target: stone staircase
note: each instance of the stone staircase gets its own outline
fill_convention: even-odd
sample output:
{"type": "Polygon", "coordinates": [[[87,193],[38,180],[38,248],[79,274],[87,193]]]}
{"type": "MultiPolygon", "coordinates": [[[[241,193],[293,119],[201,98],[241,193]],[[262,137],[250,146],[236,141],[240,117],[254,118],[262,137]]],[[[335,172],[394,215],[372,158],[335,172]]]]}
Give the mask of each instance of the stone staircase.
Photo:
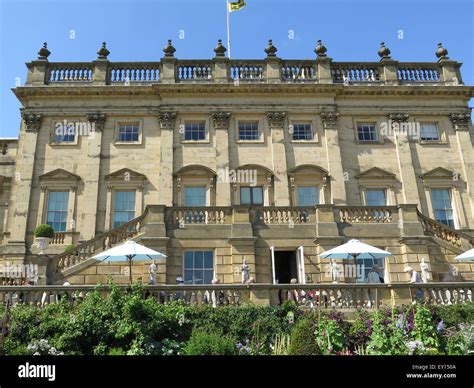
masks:
{"type": "Polygon", "coordinates": [[[451,228],[444,224],[434,220],[422,214],[422,213],[417,210],[418,218],[423,228],[425,235],[433,237],[436,242],[448,250],[458,255],[470,249],[473,244],[474,246],[474,237],[455,229],[451,228]]]}
{"type": "Polygon", "coordinates": [[[50,274],[50,278],[57,280],[64,278],[98,262],[98,261],[91,258],[95,255],[108,249],[118,245],[128,240],[133,240],[138,238],[143,235],[144,221],[148,212],[148,207],[142,214],[126,223],[103,233],[89,240],[78,245],[74,248],[65,252],[55,256],[51,259],[50,274]]]}

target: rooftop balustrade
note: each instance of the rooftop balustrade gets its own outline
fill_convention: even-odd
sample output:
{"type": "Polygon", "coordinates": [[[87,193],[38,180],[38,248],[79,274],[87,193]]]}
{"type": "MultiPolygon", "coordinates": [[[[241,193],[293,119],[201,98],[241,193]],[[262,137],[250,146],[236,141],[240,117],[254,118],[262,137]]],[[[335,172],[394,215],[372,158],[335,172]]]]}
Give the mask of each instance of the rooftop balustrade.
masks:
{"type": "Polygon", "coordinates": [[[194,60],[190,59],[178,59],[174,56],[176,50],[170,41],[164,50],[165,56],[158,62],[110,62],[108,58],[109,52],[104,43],[98,54],[98,58],[91,62],[49,62],[48,58],[50,54],[46,42],[39,52],[39,59],[26,64],[29,70],[26,85],[30,86],[45,85],[57,86],[62,85],[117,85],[128,86],[133,85],[202,83],[206,84],[221,83],[276,83],[289,84],[302,83],[356,85],[463,85],[460,71],[461,63],[449,59],[447,50],[440,44],[435,54],[439,59],[435,62],[399,62],[390,58],[390,51],[383,43],[378,53],[381,59],[377,62],[335,62],[325,54],[327,50],[319,40],[315,50],[316,58],[304,60],[291,60],[281,59],[276,56],[277,48],[270,42],[265,51],[267,55],[266,59],[236,60],[225,57],[225,49],[220,41],[215,49],[216,55],[213,59],[194,60]]]}

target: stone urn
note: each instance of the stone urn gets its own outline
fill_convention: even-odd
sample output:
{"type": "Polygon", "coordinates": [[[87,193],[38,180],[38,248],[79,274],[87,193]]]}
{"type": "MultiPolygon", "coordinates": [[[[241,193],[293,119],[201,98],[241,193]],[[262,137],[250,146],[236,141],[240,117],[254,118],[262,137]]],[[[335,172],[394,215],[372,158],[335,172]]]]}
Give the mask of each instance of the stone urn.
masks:
{"type": "Polygon", "coordinates": [[[36,237],[36,245],[40,251],[39,253],[40,255],[44,255],[45,254],[44,251],[48,248],[49,244],[52,239],[47,237],[36,237]]]}

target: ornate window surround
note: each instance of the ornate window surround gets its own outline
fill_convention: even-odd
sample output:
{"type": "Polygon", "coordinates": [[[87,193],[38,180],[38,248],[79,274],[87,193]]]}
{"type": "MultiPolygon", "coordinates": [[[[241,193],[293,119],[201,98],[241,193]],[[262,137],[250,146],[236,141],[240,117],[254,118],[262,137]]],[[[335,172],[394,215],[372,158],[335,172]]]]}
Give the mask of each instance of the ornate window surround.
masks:
{"type": "Polygon", "coordinates": [[[77,225],[76,214],[77,194],[78,185],[82,179],[78,176],[63,169],[56,169],[44,174],[39,177],[41,191],[40,192],[37,221],[37,225],[44,223],[46,223],[48,196],[51,191],[69,191],[68,202],[68,209],[66,233],[71,233],[75,232],[77,225]]]}
{"type": "Polygon", "coordinates": [[[175,199],[174,203],[177,203],[177,206],[184,206],[184,187],[199,186],[206,186],[206,206],[214,206],[216,199],[215,187],[216,179],[216,172],[208,167],[200,165],[188,165],[181,168],[175,175],[175,199]]]}
{"type": "Polygon", "coordinates": [[[114,192],[117,191],[136,191],[135,210],[135,217],[137,217],[143,213],[144,207],[144,191],[147,181],[148,181],[145,175],[139,173],[127,168],[124,168],[105,176],[107,191],[105,224],[106,228],[113,229],[114,192]]]}
{"type": "Polygon", "coordinates": [[[354,177],[358,180],[361,203],[363,206],[367,206],[366,199],[366,191],[369,189],[382,189],[386,191],[387,206],[395,206],[397,203],[395,192],[395,187],[399,185],[396,175],[387,171],[377,167],[373,167],[358,174],[354,177]]]}
{"type": "MultiPolygon", "coordinates": [[[[262,186],[263,190],[263,206],[273,206],[274,201],[273,196],[273,181],[274,173],[268,168],[260,165],[252,164],[248,164],[240,166],[236,169],[237,175],[239,170],[255,170],[257,175],[256,184],[253,186],[262,186]]],[[[242,182],[232,182],[231,185],[233,194],[232,197],[232,205],[241,205],[240,196],[240,187],[252,186],[248,183],[242,182]]]]}
{"type": "Polygon", "coordinates": [[[465,213],[462,209],[462,201],[460,191],[464,183],[461,179],[461,175],[457,173],[442,167],[438,167],[418,176],[422,180],[425,193],[425,197],[430,218],[435,219],[432,203],[431,189],[449,189],[451,193],[451,197],[453,212],[454,224],[456,229],[467,228],[467,222],[465,213]]]}
{"type": "Polygon", "coordinates": [[[288,174],[290,193],[290,202],[292,206],[298,206],[298,202],[296,188],[299,186],[317,186],[319,190],[319,204],[326,204],[330,202],[330,187],[329,183],[330,179],[329,172],[323,168],[316,165],[304,164],[291,169],[288,174]]]}

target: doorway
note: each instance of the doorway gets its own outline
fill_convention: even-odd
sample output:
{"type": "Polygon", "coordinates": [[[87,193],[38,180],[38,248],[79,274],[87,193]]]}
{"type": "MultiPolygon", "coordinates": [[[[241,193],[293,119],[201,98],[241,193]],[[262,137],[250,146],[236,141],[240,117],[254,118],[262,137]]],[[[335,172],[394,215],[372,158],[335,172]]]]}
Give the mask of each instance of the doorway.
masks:
{"type": "Polygon", "coordinates": [[[280,284],[289,284],[293,278],[298,279],[297,266],[296,251],[274,251],[275,278],[276,282],[280,284]]]}
{"type": "Polygon", "coordinates": [[[303,245],[294,250],[278,250],[273,247],[270,247],[272,270],[273,284],[290,284],[291,279],[296,279],[299,284],[305,284],[306,282],[305,276],[304,253],[303,245]]]}

